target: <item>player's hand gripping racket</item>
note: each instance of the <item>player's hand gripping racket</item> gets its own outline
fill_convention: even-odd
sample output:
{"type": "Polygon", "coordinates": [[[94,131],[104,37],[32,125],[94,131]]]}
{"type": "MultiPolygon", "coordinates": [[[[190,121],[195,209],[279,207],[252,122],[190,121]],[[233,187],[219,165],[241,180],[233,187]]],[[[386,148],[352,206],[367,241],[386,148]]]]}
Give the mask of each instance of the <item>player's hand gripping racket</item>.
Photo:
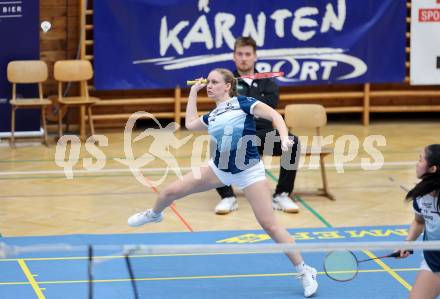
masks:
{"type": "MultiPolygon", "coordinates": [[[[284,75],[284,72],[264,72],[260,73],[257,73],[249,75],[245,75],[235,78],[238,79],[242,79],[246,78],[254,80],[260,79],[269,78],[279,77],[284,75]]],[[[196,80],[188,80],[187,83],[188,86],[193,85],[198,81],[196,80]]],[[[202,82],[203,84],[207,84],[208,82],[208,80],[207,79],[203,79],[202,82]]]]}
{"type": "MultiPolygon", "coordinates": [[[[400,250],[387,255],[378,257],[361,260],[359,260],[353,252],[348,250],[339,250],[337,251],[332,251],[327,254],[324,260],[324,269],[327,276],[332,279],[336,281],[342,282],[349,281],[356,277],[358,273],[359,269],[359,263],[377,259],[388,258],[392,257],[396,258],[400,256],[400,250]]],[[[413,254],[413,250],[406,250],[409,254],[413,254]]]]}

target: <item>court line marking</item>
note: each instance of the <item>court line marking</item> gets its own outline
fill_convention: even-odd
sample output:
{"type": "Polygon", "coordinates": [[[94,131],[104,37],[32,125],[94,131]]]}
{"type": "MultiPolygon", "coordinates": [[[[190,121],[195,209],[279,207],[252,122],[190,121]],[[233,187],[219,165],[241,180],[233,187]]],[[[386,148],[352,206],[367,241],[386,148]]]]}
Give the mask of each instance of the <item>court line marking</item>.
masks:
{"type": "MultiPolygon", "coordinates": [[[[58,159],[12,159],[7,159],[6,157],[0,160],[0,164],[5,163],[3,164],[16,163],[39,163],[50,162],[63,161],[62,159],[56,160],[58,159]]],[[[384,151],[380,151],[384,154],[390,155],[395,154],[418,154],[421,152],[418,150],[388,150],[384,151]]],[[[191,155],[180,155],[172,153],[173,154],[167,154],[162,156],[161,159],[165,158],[165,160],[169,157],[173,159],[177,159],[188,160],[195,158],[191,155]]],[[[123,156],[107,156],[103,158],[97,159],[98,162],[103,161],[115,161],[115,159],[123,159],[127,157],[123,156]]],[[[79,160],[86,158],[90,158],[90,156],[80,154],[79,160]]],[[[360,155],[361,154],[365,154],[368,152],[364,150],[360,150],[356,152],[360,155]]],[[[4,146],[5,148],[9,147],[9,143],[5,143],[4,146]]],[[[41,142],[35,142],[36,145],[41,145],[41,142]]],[[[333,152],[337,154],[340,154],[340,152],[333,152]]],[[[353,154],[350,152],[346,154],[353,154]]],[[[345,152],[341,153],[345,155],[345,152]]],[[[0,145],[1,148],[1,142],[0,145]]]]}
{"type": "Polygon", "coordinates": [[[137,192],[96,192],[68,194],[60,193],[50,193],[44,194],[46,193],[36,194],[26,194],[4,195],[0,195],[0,199],[5,198],[35,198],[40,197],[49,198],[70,197],[93,196],[116,196],[139,195],[145,195],[153,192],[139,191],[137,192]]]}
{"type": "MultiPolygon", "coordinates": [[[[170,206],[169,206],[174,213],[180,221],[190,232],[194,232],[193,228],[192,227],[188,221],[181,215],[177,208],[177,206],[173,201],[170,206]]],[[[154,186],[149,178],[146,175],[145,176],[143,171],[140,171],[140,175],[142,176],[144,180],[147,184],[150,189],[158,196],[160,195],[160,193],[158,189],[154,186]]]]}
{"type": "Polygon", "coordinates": [[[44,299],[46,298],[43,294],[41,289],[40,288],[33,275],[30,271],[28,267],[23,259],[18,259],[17,261],[29,282],[29,283],[32,287],[38,299],[44,299]]]}
{"type": "MultiPolygon", "coordinates": [[[[0,180],[7,180],[11,181],[39,179],[61,179],[65,180],[66,176],[63,174],[55,175],[51,176],[51,175],[19,176],[12,176],[10,177],[6,176],[2,176],[0,173],[0,180]]],[[[133,174],[129,173],[125,174],[119,174],[89,174],[79,175],[77,174],[73,177],[76,179],[105,178],[112,178],[119,177],[117,178],[125,177],[123,178],[133,177],[133,174]]],[[[413,169],[414,166],[408,167],[410,166],[401,167],[397,166],[392,166],[381,169],[375,170],[376,171],[388,171],[413,169]]],[[[345,168],[343,173],[352,172],[365,172],[366,170],[359,168],[345,168]]],[[[163,172],[152,172],[148,175],[153,176],[163,176],[163,172]]],[[[308,169],[309,172],[319,172],[319,169],[308,169]]],[[[274,167],[270,167],[270,169],[274,169],[274,167]]],[[[169,175],[173,175],[171,172],[169,175]]]]}
{"type": "Polygon", "coordinates": [[[310,212],[316,217],[328,228],[333,228],[333,226],[320,214],[309,205],[297,194],[296,193],[294,197],[310,212]]]}
{"type": "MultiPolygon", "coordinates": [[[[225,252],[203,253],[180,253],[158,254],[146,254],[130,255],[130,259],[141,258],[169,257],[201,256],[224,255],[242,255],[265,254],[285,254],[281,252],[242,252],[238,251],[236,252],[225,252]]],[[[87,260],[90,258],[87,256],[75,256],[71,257],[51,257],[29,258],[8,258],[0,259],[0,262],[14,262],[19,260],[28,261],[44,261],[77,260],[87,260]]],[[[93,256],[93,258],[97,264],[101,263],[99,260],[101,259],[105,261],[113,259],[125,259],[125,255],[121,255],[118,251],[117,255],[111,255],[93,256]]]]}
{"type": "MultiPolygon", "coordinates": [[[[367,250],[363,250],[363,252],[369,256],[370,258],[374,258],[374,262],[385,270],[389,275],[395,279],[404,287],[408,290],[412,289],[411,285],[386,264],[382,261],[379,259],[375,259],[378,257],[371,252],[367,250]]],[[[297,196],[295,197],[300,199],[300,203],[308,210],[319,219],[322,223],[328,227],[333,227],[322,215],[315,210],[309,205],[305,203],[305,201],[298,195],[294,195],[297,196]]],[[[266,171],[272,179],[273,181],[277,182],[278,180],[270,171],[266,171]]]]}
{"type": "Polygon", "coordinates": [[[388,176],[388,179],[392,184],[397,185],[398,185],[400,189],[406,193],[408,193],[410,191],[408,187],[407,187],[402,184],[392,176],[388,176]]]}
{"type": "MultiPolygon", "coordinates": [[[[65,172],[62,168],[57,170],[49,170],[27,171],[4,171],[0,172],[0,176],[23,175],[36,175],[59,174],[64,174],[65,172]]],[[[92,170],[82,169],[74,169],[71,171],[75,174],[90,173],[126,173],[132,171],[128,168],[110,168],[108,169],[96,169],[92,170]]],[[[399,161],[395,162],[384,162],[382,166],[412,166],[416,164],[416,161],[399,161]]],[[[140,171],[153,172],[162,172],[165,170],[172,171],[176,171],[176,168],[164,168],[143,168],[139,169],[140,171]]],[[[362,163],[346,163],[342,165],[345,168],[357,168],[361,167],[362,163]]],[[[305,169],[313,167],[318,169],[319,164],[313,165],[315,164],[309,165],[299,167],[299,169],[305,169]]],[[[279,165],[267,165],[265,169],[279,169],[279,165]]],[[[192,167],[180,167],[179,170],[182,171],[189,171],[193,169],[192,167]]],[[[336,165],[341,166],[340,164],[324,164],[328,168],[335,168],[336,165]]]]}
{"type": "MultiPolygon", "coordinates": [[[[124,197],[131,196],[144,196],[148,194],[153,194],[153,192],[147,191],[137,192],[98,192],[92,193],[94,192],[84,193],[72,193],[68,194],[60,193],[53,193],[47,194],[43,193],[37,194],[20,194],[0,195],[0,200],[4,199],[21,198],[49,198],[72,197],[79,197],[102,196],[126,196],[124,197]]],[[[388,184],[387,185],[383,185],[351,186],[338,186],[332,187],[332,190],[341,189],[347,190],[348,189],[365,189],[370,190],[374,187],[376,189],[394,189],[388,184]]]]}
{"type": "MultiPolygon", "coordinates": [[[[405,280],[399,275],[397,274],[395,270],[394,270],[386,264],[382,261],[382,260],[378,259],[373,260],[381,267],[390,275],[406,288],[406,289],[410,291],[412,288],[412,286],[405,280]]],[[[364,250],[363,252],[369,256],[371,258],[378,258],[372,252],[368,250],[364,250]]]]}
{"type": "MultiPolygon", "coordinates": [[[[185,276],[163,277],[155,277],[135,278],[134,281],[160,281],[183,280],[189,280],[212,279],[219,279],[242,278],[271,277],[280,277],[295,276],[299,274],[295,272],[289,272],[287,273],[267,273],[257,274],[215,275],[185,276]]],[[[89,283],[89,280],[55,280],[53,281],[39,281],[39,284],[64,284],[85,283],[89,283]]],[[[91,281],[94,283],[101,283],[124,282],[128,282],[132,280],[129,278],[122,278],[120,279],[96,279],[91,281]]],[[[359,270],[359,272],[364,273],[378,273],[387,272],[387,270],[381,269],[372,269],[368,270],[359,270]]],[[[0,282],[0,285],[28,285],[30,282],[0,282]]],[[[402,272],[407,272],[418,271],[420,268],[398,268],[393,271],[402,272]]],[[[317,275],[325,275],[325,272],[320,271],[317,275]]]]}
{"type": "MultiPolygon", "coordinates": [[[[43,294],[42,295],[41,290],[38,286],[38,285],[32,275],[24,262],[24,260],[22,259],[19,259],[20,266],[22,263],[27,270],[27,274],[26,275],[34,289],[39,291],[43,297],[37,297],[40,298],[45,298],[43,294]],[[35,285],[36,287],[38,289],[35,289],[35,285]],[[33,282],[31,281],[32,278],[33,282]]],[[[385,264],[383,265],[389,269],[384,269],[383,272],[389,272],[389,270],[393,271],[385,264]]],[[[402,282],[402,281],[408,285],[410,287],[408,283],[406,283],[406,281],[401,278],[399,279],[401,280],[397,279],[401,284],[402,282]]],[[[415,162],[411,162],[411,165],[415,164],[415,162]]],[[[315,216],[320,214],[316,212],[315,216]]],[[[401,277],[399,275],[395,274],[397,277],[401,277]]],[[[327,222],[330,227],[332,226],[327,222]]],[[[25,269],[22,270],[26,273],[25,269]]],[[[1,176],[4,173],[0,173],[1,176]]],[[[273,177],[271,178],[275,180],[275,178],[273,177]]],[[[310,206],[308,207],[313,210],[310,206]]],[[[323,217],[321,218],[324,220],[325,220],[323,217]]],[[[121,169],[117,169],[118,171],[121,169]]],[[[371,253],[373,256],[375,255],[371,253]]],[[[396,278],[395,276],[392,277],[396,278]]],[[[394,164],[395,166],[395,161],[394,164]]],[[[192,168],[187,168],[190,169],[192,168]]],[[[107,171],[109,170],[104,170],[107,171]]],[[[27,173],[29,172],[24,172],[27,173]]]]}

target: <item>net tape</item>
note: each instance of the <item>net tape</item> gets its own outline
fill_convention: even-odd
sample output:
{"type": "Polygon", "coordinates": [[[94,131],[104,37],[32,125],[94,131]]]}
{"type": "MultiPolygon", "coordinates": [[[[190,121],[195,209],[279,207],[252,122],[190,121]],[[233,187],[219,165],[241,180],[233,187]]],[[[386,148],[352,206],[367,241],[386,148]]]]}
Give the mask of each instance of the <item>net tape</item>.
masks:
{"type": "MultiPolygon", "coordinates": [[[[327,243],[321,242],[317,243],[277,244],[188,244],[156,245],[146,244],[112,245],[93,245],[94,252],[117,252],[121,255],[153,255],[176,254],[201,254],[244,253],[285,253],[298,251],[305,252],[326,252],[338,250],[349,250],[353,251],[372,250],[390,250],[407,249],[440,250],[440,241],[388,241],[384,242],[339,242],[327,243]]],[[[0,258],[6,258],[28,254],[46,252],[74,252],[87,251],[90,245],[49,244],[45,244],[26,246],[9,245],[4,242],[0,242],[0,258]]]]}

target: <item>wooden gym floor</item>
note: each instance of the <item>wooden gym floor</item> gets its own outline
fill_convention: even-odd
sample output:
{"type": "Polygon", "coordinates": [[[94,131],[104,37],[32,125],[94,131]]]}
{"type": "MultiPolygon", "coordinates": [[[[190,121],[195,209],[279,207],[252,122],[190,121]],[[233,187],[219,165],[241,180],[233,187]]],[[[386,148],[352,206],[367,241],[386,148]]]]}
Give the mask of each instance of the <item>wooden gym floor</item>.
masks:
{"type": "MultiPolygon", "coordinates": [[[[170,208],[165,212],[166,220],[160,223],[135,229],[127,226],[126,218],[135,212],[151,206],[155,198],[153,190],[139,183],[126,166],[113,159],[125,157],[124,150],[123,129],[111,131],[98,130],[97,134],[108,136],[108,146],[99,147],[105,157],[91,162],[101,163],[102,169],[91,173],[84,169],[83,158],[92,157],[82,144],[78,163],[74,166],[73,179],[67,179],[62,168],[55,163],[56,147],[54,142],[48,147],[27,141],[18,141],[16,149],[10,149],[6,139],[0,143],[0,233],[4,236],[25,236],[79,234],[107,234],[145,232],[182,232],[190,230],[170,208]]],[[[409,121],[376,121],[366,128],[358,124],[330,123],[323,131],[323,136],[334,135],[334,142],[344,135],[353,135],[352,140],[359,140],[359,150],[351,148],[354,158],[345,164],[343,173],[337,172],[334,166],[334,155],[326,158],[329,187],[337,201],[317,196],[298,196],[301,211],[297,214],[289,214],[277,211],[276,215],[287,228],[308,228],[323,227],[327,221],[336,227],[348,226],[401,225],[409,224],[413,216],[410,205],[404,202],[405,188],[411,188],[417,181],[415,177],[415,162],[424,146],[433,143],[439,143],[440,121],[413,120],[409,121]],[[364,138],[373,135],[384,135],[387,146],[376,146],[384,158],[384,164],[379,170],[365,170],[360,167],[361,158],[372,158],[363,147],[364,138]]],[[[215,191],[192,195],[175,203],[177,211],[194,231],[245,230],[259,228],[243,195],[239,193],[239,210],[228,215],[220,216],[212,213],[219,199],[215,191]]],[[[168,163],[174,155],[184,174],[190,169],[195,136],[202,134],[181,130],[176,133],[177,138],[182,139],[191,134],[195,134],[186,144],[177,150],[170,144],[171,155],[165,155],[145,165],[143,174],[151,180],[160,180],[163,176],[168,163]]],[[[312,188],[320,184],[319,169],[309,169],[307,160],[298,173],[295,190],[312,188]]],[[[134,144],[133,154],[136,158],[148,151],[152,138],[146,138],[134,144]]],[[[274,158],[270,166],[266,163],[269,172],[267,178],[274,189],[275,185],[274,177],[278,175],[278,160],[274,158]]],[[[165,178],[164,183],[177,179],[172,168],[165,178]]],[[[142,131],[133,132],[133,138],[142,131]]],[[[344,147],[345,155],[350,148],[344,147]]]]}

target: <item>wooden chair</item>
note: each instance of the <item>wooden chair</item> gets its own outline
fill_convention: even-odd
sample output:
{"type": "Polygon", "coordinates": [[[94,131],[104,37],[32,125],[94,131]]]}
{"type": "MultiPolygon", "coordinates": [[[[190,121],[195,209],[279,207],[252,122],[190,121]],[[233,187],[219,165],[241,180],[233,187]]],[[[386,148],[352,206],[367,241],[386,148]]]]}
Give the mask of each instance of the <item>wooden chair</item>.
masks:
{"type": "MultiPolygon", "coordinates": [[[[285,122],[290,132],[293,133],[292,128],[303,128],[314,129],[316,136],[321,136],[321,128],[325,126],[327,122],[327,117],[325,109],[322,105],[314,104],[293,104],[285,106],[285,122]]],[[[324,159],[328,155],[333,153],[333,149],[314,145],[314,148],[307,146],[306,151],[301,153],[306,156],[319,155],[319,160],[323,187],[318,189],[316,192],[296,192],[294,193],[301,194],[319,195],[327,197],[332,200],[335,200],[334,196],[329,192],[324,159]]]]}
{"type": "Polygon", "coordinates": [[[63,126],[62,122],[63,116],[62,112],[66,111],[71,107],[80,107],[80,133],[81,137],[84,137],[85,127],[85,119],[84,115],[86,110],[91,133],[93,136],[95,133],[92,115],[92,106],[100,100],[98,98],[90,97],[89,94],[87,81],[93,78],[93,69],[89,60],[63,60],[61,61],[57,61],[54,66],[54,77],[58,82],[58,96],[56,97],[56,101],[59,106],[58,123],[59,137],[63,136],[63,126]],[[68,82],[79,82],[80,85],[81,95],[65,97],[63,94],[63,84],[68,82]]]}
{"type": "Polygon", "coordinates": [[[8,81],[12,83],[12,99],[10,100],[11,110],[11,136],[10,143],[11,147],[15,147],[15,117],[17,109],[41,109],[41,121],[44,133],[43,138],[43,142],[47,147],[48,143],[46,117],[45,111],[46,107],[52,104],[50,100],[43,98],[43,88],[42,83],[48,79],[48,69],[45,62],[38,60],[18,60],[9,62],[7,66],[7,75],[8,81]],[[27,98],[25,99],[17,98],[17,84],[38,84],[38,98],[27,98]]]}

